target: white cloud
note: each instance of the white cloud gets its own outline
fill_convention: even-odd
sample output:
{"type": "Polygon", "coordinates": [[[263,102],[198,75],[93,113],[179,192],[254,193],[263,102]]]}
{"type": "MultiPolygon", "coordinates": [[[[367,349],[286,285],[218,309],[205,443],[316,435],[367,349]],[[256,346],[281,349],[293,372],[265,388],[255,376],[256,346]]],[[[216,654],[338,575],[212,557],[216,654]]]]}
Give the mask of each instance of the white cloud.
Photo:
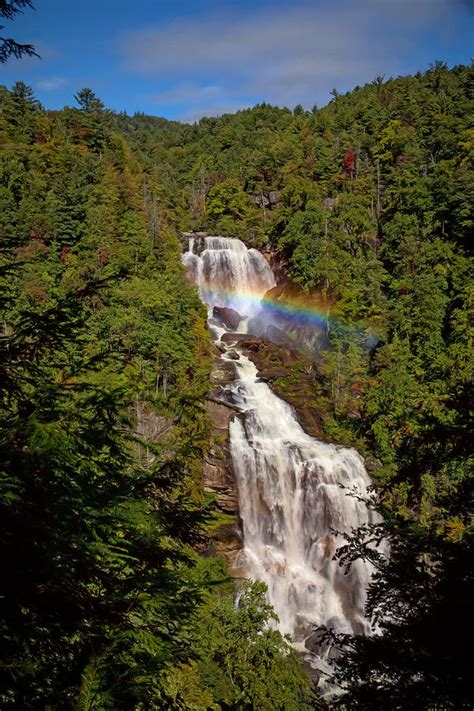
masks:
{"type": "Polygon", "coordinates": [[[181,102],[184,100],[192,103],[201,101],[206,98],[220,97],[225,90],[221,87],[216,85],[205,85],[203,86],[189,82],[185,82],[174,86],[168,89],[159,92],[152,97],[153,101],[158,104],[163,104],[167,105],[181,102]]]}
{"type": "Polygon", "coordinates": [[[154,76],[175,85],[155,97],[163,105],[181,102],[190,108],[189,116],[197,116],[198,109],[207,114],[215,112],[219,106],[242,107],[263,100],[282,105],[302,104],[309,107],[316,101],[327,100],[329,91],[334,87],[344,90],[382,74],[396,74],[403,70],[404,62],[411,54],[416,54],[420,32],[440,32],[449,23],[451,0],[303,0],[295,3],[276,4],[263,8],[260,2],[253,11],[235,5],[234,10],[191,19],[183,19],[129,32],[121,38],[119,47],[125,69],[143,75],[154,76]]]}
{"type": "Polygon", "coordinates": [[[54,91],[63,88],[67,83],[66,79],[59,77],[51,77],[36,81],[35,85],[38,89],[46,91],[54,91]]]}
{"type": "Polygon", "coordinates": [[[227,88],[216,85],[201,85],[197,83],[185,82],[176,85],[151,96],[150,99],[160,114],[162,110],[168,111],[170,106],[185,107],[184,111],[179,110],[177,118],[184,122],[193,123],[203,116],[216,116],[225,113],[234,112],[249,106],[252,102],[242,102],[237,98],[229,96],[227,88]]]}

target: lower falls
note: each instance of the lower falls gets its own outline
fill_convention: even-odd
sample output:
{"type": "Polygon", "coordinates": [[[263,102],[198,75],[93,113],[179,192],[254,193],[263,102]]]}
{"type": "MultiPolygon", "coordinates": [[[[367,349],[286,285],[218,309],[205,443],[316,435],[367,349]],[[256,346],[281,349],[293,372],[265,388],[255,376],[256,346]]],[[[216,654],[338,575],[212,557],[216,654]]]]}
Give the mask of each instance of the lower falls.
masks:
{"type": "MultiPolygon", "coordinates": [[[[238,494],[238,505],[242,531],[243,548],[239,555],[239,567],[247,577],[265,582],[268,588],[268,597],[279,618],[278,629],[291,637],[296,647],[303,651],[313,648],[308,643],[315,629],[324,626],[337,633],[362,634],[370,632],[370,626],[364,615],[367,589],[371,573],[369,565],[360,560],[356,561],[347,573],[334,559],[335,550],[345,543],[343,535],[364,524],[374,522],[378,516],[363,503],[371,483],[362,458],[354,449],[322,442],[308,435],[300,425],[291,406],[274,394],[268,384],[260,380],[256,365],[240,350],[237,334],[265,335],[265,325],[275,328],[262,303],[262,296],[275,285],[274,276],[265,258],[256,249],[248,249],[240,240],[220,237],[191,238],[183,260],[190,277],[197,286],[202,300],[208,307],[209,328],[220,350],[222,363],[235,368],[235,378],[220,387],[220,399],[232,406],[235,412],[229,423],[229,445],[232,467],[238,494]]],[[[331,655],[331,645],[315,647],[317,660],[322,667],[331,655]]]]}

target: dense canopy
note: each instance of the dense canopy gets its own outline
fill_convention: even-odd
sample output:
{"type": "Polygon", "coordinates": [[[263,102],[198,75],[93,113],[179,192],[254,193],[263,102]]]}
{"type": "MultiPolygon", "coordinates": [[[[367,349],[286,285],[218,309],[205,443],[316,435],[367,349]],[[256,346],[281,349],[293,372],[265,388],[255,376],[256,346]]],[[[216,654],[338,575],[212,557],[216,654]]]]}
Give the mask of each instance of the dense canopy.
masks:
{"type": "MultiPolygon", "coordinates": [[[[472,289],[468,248],[473,231],[474,141],[471,66],[449,69],[439,61],[423,74],[384,81],[381,77],[312,111],[280,109],[265,104],[190,126],[143,115],[129,116],[108,111],[89,88],[76,92],[78,107],[45,112],[28,86],[0,87],[0,443],[2,584],[0,622],[4,651],[0,675],[1,708],[252,708],[305,709],[316,703],[289,643],[267,625],[272,616],[260,585],[247,586],[236,609],[224,563],[201,556],[213,513],[202,483],[202,460],[211,438],[204,406],[211,362],[204,310],[181,268],[180,230],[196,229],[236,237],[268,251],[303,294],[326,301],[332,325],[324,352],[302,352],[300,365],[314,374],[312,398],[327,414],[326,429],[335,442],[354,445],[374,462],[373,474],[385,520],[384,529],[355,532],[340,560],[347,566],[358,555],[370,556],[378,567],[368,603],[381,620],[381,635],[347,641],[336,673],[347,692],[336,702],[347,708],[401,709],[468,708],[474,696],[465,656],[472,631],[472,454],[469,448],[469,386],[472,381],[472,289]],[[392,538],[392,559],[382,562],[367,541],[384,535],[392,538]]],[[[298,365],[281,387],[298,377],[298,365]]]]}

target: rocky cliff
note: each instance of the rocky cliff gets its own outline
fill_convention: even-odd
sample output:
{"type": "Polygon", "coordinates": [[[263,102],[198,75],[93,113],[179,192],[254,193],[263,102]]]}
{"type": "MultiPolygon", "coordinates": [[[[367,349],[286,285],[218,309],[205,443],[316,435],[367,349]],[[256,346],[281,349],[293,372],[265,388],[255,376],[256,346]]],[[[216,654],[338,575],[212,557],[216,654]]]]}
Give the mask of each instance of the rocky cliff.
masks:
{"type": "Polygon", "coordinates": [[[204,464],[205,489],[215,495],[217,514],[211,533],[209,553],[223,556],[227,559],[231,573],[237,570],[236,558],[242,547],[238,511],[238,497],[229,448],[229,422],[236,413],[236,407],[223,399],[223,387],[234,380],[236,373],[233,363],[220,358],[221,352],[217,345],[213,345],[213,366],[211,374],[211,386],[206,403],[206,408],[211,418],[213,427],[212,443],[204,464]]]}

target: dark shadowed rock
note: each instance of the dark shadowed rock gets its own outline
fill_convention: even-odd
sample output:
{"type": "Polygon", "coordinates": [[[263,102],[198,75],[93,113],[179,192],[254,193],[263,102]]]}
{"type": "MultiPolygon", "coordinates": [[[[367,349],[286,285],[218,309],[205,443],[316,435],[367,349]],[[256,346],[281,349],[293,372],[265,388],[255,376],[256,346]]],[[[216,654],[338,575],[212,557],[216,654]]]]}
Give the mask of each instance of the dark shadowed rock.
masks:
{"type": "Polygon", "coordinates": [[[245,351],[257,352],[262,347],[264,343],[260,338],[246,334],[225,333],[220,340],[228,346],[234,346],[245,351]]]}
{"type": "Polygon", "coordinates": [[[229,421],[236,414],[235,407],[227,403],[222,399],[223,387],[235,380],[236,370],[234,364],[230,361],[225,361],[220,358],[218,350],[214,355],[214,360],[211,375],[212,388],[208,395],[206,403],[206,409],[211,418],[213,426],[213,444],[206,457],[204,465],[204,474],[205,488],[217,495],[217,508],[226,513],[234,514],[238,513],[238,499],[234,476],[231,466],[231,459],[229,449],[229,421]]]}
{"type": "Polygon", "coordinates": [[[242,317],[238,312],[231,308],[227,307],[223,307],[215,306],[213,309],[213,316],[216,321],[229,328],[233,330],[237,330],[239,324],[242,319],[242,317]]]}
{"type": "Polygon", "coordinates": [[[323,630],[316,630],[305,640],[304,645],[307,650],[312,653],[315,654],[321,653],[327,646],[326,636],[326,632],[323,630]]]}
{"type": "Polygon", "coordinates": [[[227,346],[235,346],[238,342],[239,338],[239,334],[229,333],[224,333],[221,337],[221,342],[227,346]]]}
{"type": "Polygon", "coordinates": [[[212,342],[211,345],[211,351],[213,355],[218,356],[223,353],[225,353],[227,349],[226,348],[222,343],[218,342],[212,342]]]}
{"type": "Polygon", "coordinates": [[[236,414],[237,408],[231,403],[226,403],[223,387],[235,379],[236,369],[232,361],[221,360],[219,346],[215,343],[213,368],[211,376],[212,387],[206,401],[206,409],[212,421],[212,443],[204,462],[204,481],[206,490],[215,494],[218,520],[218,525],[211,534],[205,551],[205,555],[221,555],[227,560],[231,574],[236,564],[242,545],[238,520],[238,496],[229,448],[229,422],[236,414]]]}

